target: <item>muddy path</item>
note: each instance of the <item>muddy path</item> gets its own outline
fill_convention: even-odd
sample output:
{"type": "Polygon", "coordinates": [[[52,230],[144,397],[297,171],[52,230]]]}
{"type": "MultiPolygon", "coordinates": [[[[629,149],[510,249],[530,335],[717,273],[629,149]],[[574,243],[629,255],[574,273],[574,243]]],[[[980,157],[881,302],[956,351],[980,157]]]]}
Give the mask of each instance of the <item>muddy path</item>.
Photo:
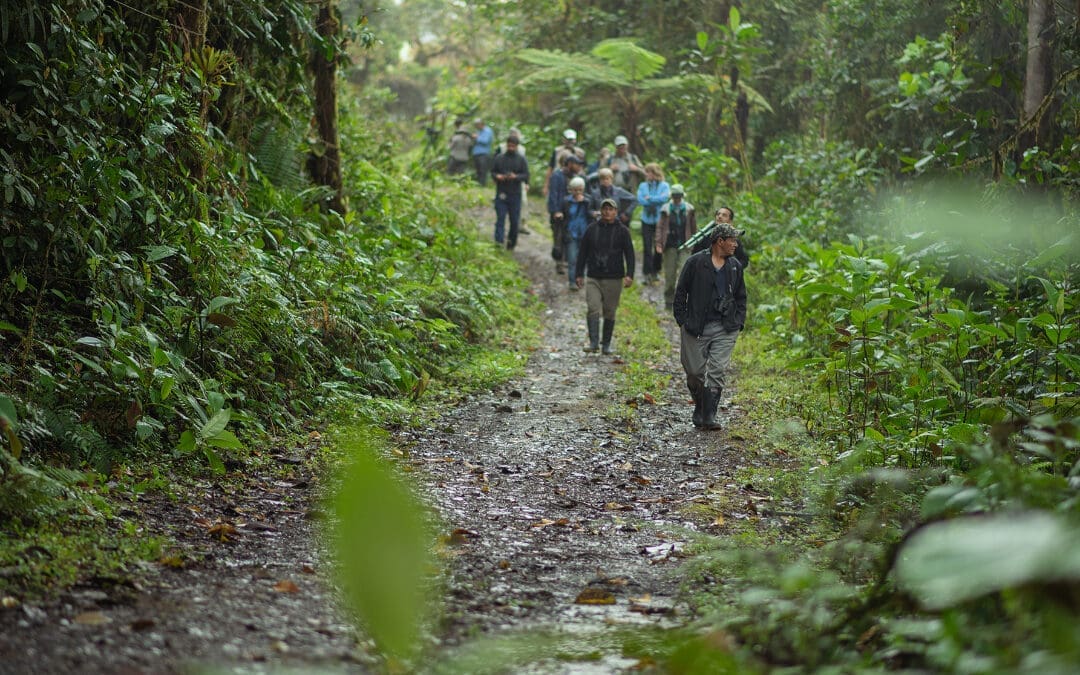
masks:
{"type": "MultiPolygon", "coordinates": [[[[744,459],[738,438],[695,430],[689,422],[691,405],[683,387],[673,322],[663,319],[672,347],[655,362],[672,376],[670,388],[629,415],[611,414],[626,403],[615,386],[622,334],[615,328],[616,355],[585,354],[584,292],[569,292],[566,276],[556,275],[543,223],[532,217],[512,254],[531,281],[531,289],[545,305],[542,346],[530,354],[525,376],[462,402],[427,429],[401,431],[396,438],[422,498],[437,511],[444,526],[444,611],[434,639],[448,652],[474,638],[542,627],[585,633],[641,624],[675,625],[688,618],[676,575],[693,532],[717,532],[712,515],[692,507],[721,491],[732,492],[731,503],[745,502],[733,477],[744,459]]],[[[0,673],[188,673],[211,667],[215,672],[260,673],[289,668],[304,672],[372,672],[381,669],[372,644],[350,621],[331,582],[329,556],[319,540],[318,478],[308,462],[319,434],[313,432],[309,446],[273,449],[271,462],[239,469],[226,485],[208,481],[172,486],[169,493],[136,494],[118,516],[147,534],[167,536],[178,544],[161,561],[88,581],[47,602],[6,601],[0,611],[0,673]]],[[[634,664],[613,653],[589,664],[587,672],[618,672],[634,664]]],[[[491,217],[487,211],[476,212],[479,236],[491,239],[491,217]]],[[[662,307],[661,286],[643,289],[653,306],[662,307]]],[[[741,413],[730,403],[721,413],[728,419],[741,413]]],[[[573,665],[555,664],[549,672],[562,672],[573,665]]]]}
{"type": "MultiPolygon", "coordinates": [[[[512,629],[543,627],[578,634],[646,623],[672,626],[688,618],[677,576],[686,545],[696,532],[718,532],[713,514],[692,507],[717,490],[742,491],[732,479],[743,460],[740,441],[724,432],[698,432],[689,421],[692,408],[679,365],[676,324],[666,316],[661,322],[669,338],[670,352],[656,357],[656,366],[672,376],[667,392],[656,392],[656,404],[640,402],[629,417],[615,410],[627,403],[616,386],[615,372],[624,365],[618,350],[626,336],[616,323],[613,356],[585,353],[585,292],[569,290],[566,275],[556,275],[548,238],[540,232],[548,226],[533,216],[513,255],[531,282],[531,289],[546,307],[541,346],[530,355],[525,377],[469,400],[446,414],[436,428],[401,435],[427,501],[436,506],[446,522],[450,568],[443,639],[451,646],[478,635],[496,635],[512,629]]],[[[616,672],[635,663],[609,654],[587,672],[616,672]]],[[[661,284],[642,287],[644,297],[664,315],[661,284]]],[[[739,414],[736,388],[725,393],[724,420],[739,414]]],[[[490,216],[479,212],[481,237],[491,238],[490,216]]]]}

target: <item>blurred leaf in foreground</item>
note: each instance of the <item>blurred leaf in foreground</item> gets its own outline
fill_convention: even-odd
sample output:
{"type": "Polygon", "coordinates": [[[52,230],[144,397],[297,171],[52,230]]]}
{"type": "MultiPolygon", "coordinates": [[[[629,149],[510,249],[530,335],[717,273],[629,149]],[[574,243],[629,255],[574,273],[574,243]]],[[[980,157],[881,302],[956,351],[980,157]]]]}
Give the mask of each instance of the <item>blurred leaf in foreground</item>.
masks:
{"type": "Polygon", "coordinates": [[[1062,518],[1049,512],[1033,512],[961,518],[929,525],[912,536],[902,549],[896,568],[898,583],[929,609],[941,609],[993,592],[1025,585],[1080,579],[1080,531],[1062,518]]]}
{"type": "Polygon", "coordinates": [[[418,646],[417,637],[426,613],[425,592],[428,582],[431,537],[425,525],[424,514],[408,488],[377,458],[379,445],[370,429],[359,429],[337,444],[350,459],[336,498],[335,541],[341,579],[347,598],[380,648],[389,654],[398,657],[408,657],[418,646]]]}

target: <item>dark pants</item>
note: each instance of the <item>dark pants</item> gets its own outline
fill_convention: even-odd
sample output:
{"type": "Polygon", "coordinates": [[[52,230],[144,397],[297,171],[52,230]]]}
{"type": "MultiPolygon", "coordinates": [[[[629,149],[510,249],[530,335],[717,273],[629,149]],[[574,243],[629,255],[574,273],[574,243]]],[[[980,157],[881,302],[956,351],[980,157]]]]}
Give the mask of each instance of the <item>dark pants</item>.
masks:
{"type": "Polygon", "coordinates": [[[549,220],[552,230],[552,257],[557,263],[561,264],[566,258],[565,240],[567,237],[567,228],[565,218],[556,219],[553,214],[549,214],[549,220]]]}
{"type": "Polygon", "coordinates": [[[492,159],[490,154],[477,154],[473,156],[473,161],[477,182],[481,185],[486,185],[491,167],[491,163],[492,159]]]}
{"type": "Polygon", "coordinates": [[[656,252],[654,240],[657,226],[656,223],[649,224],[642,221],[641,228],[643,245],[642,252],[642,274],[646,276],[658,274],[660,266],[656,252]]]}
{"type": "Polygon", "coordinates": [[[504,243],[504,227],[507,216],[509,217],[509,232],[505,239],[506,246],[512,250],[516,245],[519,229],[521,208],[522,204],[521,191],[518,185],[514,184],[505,190],[500,190],[495,199],[496,220],[494,238],[497,243],[504,243]]]}

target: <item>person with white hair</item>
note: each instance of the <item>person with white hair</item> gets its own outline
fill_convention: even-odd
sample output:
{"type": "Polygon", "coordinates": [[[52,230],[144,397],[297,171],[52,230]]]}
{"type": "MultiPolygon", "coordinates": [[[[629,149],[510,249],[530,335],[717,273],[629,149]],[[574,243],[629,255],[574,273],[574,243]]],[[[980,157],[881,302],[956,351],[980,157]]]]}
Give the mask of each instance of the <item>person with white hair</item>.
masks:
{"type": "Polygon", "coordinates": [[[568,183],[568,194],[563,203],[563,208],[565,227],[564,239],[569,287],[571,291],[577,291],[578,287],[576,283],[576,264],[581,240],[591,220],[590,205],[589,201],[585,196],[585,179],[580,176],[574,176],[568,183]]]}

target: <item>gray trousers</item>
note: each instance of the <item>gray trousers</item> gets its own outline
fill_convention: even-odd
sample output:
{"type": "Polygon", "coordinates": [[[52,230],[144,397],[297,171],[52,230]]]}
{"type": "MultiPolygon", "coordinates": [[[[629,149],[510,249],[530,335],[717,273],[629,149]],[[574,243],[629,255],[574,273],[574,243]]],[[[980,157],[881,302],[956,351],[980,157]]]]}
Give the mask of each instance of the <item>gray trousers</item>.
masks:
{"type": "Polygon", "coordinates": [[[693,337],[685,328],[681,329],[680,352],[681,362],[687,377],[687,385],[692,393],[699,393],[703,387],[714,388],[723,388],[726,383],[725,372],[730,363],[733,350],[739,331],[726,332],[721,322],[709,322],[705,326],[701,337],[693,337]]]}
{"type": "Polygon", "coordinates": [[[602,316],[605,321],[614,320],[620,300],[623,287],[623,279],[601,279],[586,277],[585,285],[587,310],[587,317],[597,317],[602,316]]]}

